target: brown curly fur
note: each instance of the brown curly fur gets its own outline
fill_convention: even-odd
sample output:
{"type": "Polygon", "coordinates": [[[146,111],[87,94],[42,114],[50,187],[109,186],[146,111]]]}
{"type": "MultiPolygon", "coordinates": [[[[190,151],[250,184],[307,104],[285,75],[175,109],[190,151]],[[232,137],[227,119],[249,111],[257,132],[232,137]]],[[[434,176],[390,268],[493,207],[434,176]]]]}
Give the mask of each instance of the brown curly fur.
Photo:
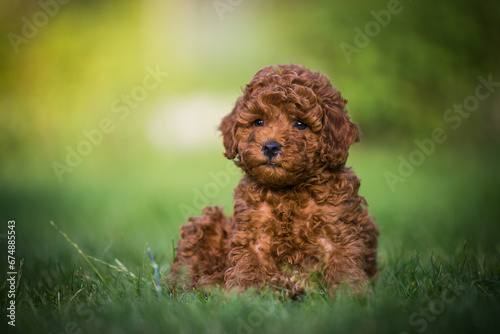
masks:
{"type": "Polygon", "coordinates": [[[370,279],[377,274],[376,254],[378,230],[368,213],[365,199],[357,193],[361,182],[345,164],[350,145],[359,140],[358,128],[350,119],[345,109],[346,101],[323,74],[295,65],[267,66],[259,71],[246,86],[231,113],[223,119],[219,129],[222,133],[226,157],[243,170],[244,175],[234,192],[235,204],[232,218],[226,218],[221,208],[215,207],[205,208],[201,217],[192,217],[187,225],[181,226],[181,238],[169,278],[174,284],[179,284],[182,272],[186,286],[222,285],[226,288],[242,290],[252,287],[260,288],[266,285],[277,287],[293,295],[323,285],[333,295],[342,283],[346,283],[357,291],[364,291],[370,279]],[[268,157],[263,150],[263,145],[271,140],[277,142],[281,149],[276,156],[268,157]],[[308,126],[304,129],[297,125],[297,120],[308,126]]]}

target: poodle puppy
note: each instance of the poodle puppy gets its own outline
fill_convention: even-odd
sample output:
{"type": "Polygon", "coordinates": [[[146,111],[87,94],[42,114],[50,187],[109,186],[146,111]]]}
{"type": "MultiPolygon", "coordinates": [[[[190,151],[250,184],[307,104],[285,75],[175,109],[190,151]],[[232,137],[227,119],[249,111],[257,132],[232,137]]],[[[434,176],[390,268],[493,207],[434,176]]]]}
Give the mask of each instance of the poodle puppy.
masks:
{"type": "Polygon", "coordinates": [[[176,256],[168,278],[172,284],[198,288],[220,285],[227,289],[244,290],[253,287],[258,289],[266,286],[283,291],[292,296],[320,287],[325,289],[333,296],[340,286],[349,286],[356,292],[363,292],[377,272],[376,256],[378,229],[368,214],[366,200],[357,193],[361,182],[346,164],[349,146],[360,139],[357,126],[351,122],[345,108],[347,102],[326,76],[318,72],[312,72],[304,67],[290,64],[266,67],[257,72],[246,86],[231,113],[224,117],[220,126],[226,158],[231,159],[244,173],[234,192],[235,205],[232,216],[227,218],[220,207],[206,207],[200,217],[191,217],[181,229],[181,239],[176,250],[176,256]]]}

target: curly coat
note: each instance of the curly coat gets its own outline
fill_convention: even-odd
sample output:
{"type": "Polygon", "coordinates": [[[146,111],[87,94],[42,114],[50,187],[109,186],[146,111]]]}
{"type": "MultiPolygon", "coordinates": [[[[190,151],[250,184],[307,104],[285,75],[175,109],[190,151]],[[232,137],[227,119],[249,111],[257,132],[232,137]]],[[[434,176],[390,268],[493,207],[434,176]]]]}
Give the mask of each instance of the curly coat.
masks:
{"type": "Polygon", "coordinates": [[[342,283],[346,283],[356,291],[363,291],[377,272],[376,255],[378,229],[368,214],[366,200],[357,193],[361,182],[350,169],[345,166],[350,145],[359,140],[358,126],[351,122],[345,108],[347,102],[323,74],[292,64],[266,67],[259,71],[246,86],[231,113],[224,117],[219,128],[222,133],[226,157],[243,170],[244,175],[234,193],[235,203],[232,218],[225,218],[222,208],[210,207],[204,209],[201,217],[193,217],[183,226],[175,260],[168,278],[175,285],[183,284],[192,287],[219,284],[228,289],[243,290],[252,287],[260,288],[269,285],[293,295],[324,285],[332,296],[342,283]]]}

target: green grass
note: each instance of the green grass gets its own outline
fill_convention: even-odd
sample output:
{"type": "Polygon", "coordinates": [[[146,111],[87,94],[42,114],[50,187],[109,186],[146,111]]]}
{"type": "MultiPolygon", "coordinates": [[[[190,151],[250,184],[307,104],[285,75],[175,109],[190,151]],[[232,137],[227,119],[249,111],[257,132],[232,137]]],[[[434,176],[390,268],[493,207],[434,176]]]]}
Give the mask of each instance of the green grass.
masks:
{"type": "MultiPolygon", "coordinates": [[[[498,180],[494,176],[497,160],[493,154],[476,155],[465,161],[452,150],[443,151],[431,157],[393,193],[388,188],[383,175],[384,171],[397,169],[397,156],[405,153],[404,149],[390,151],[360,146],[353,149],[351,161],[356,172],[363,180],[361,192],[367,199],[381,230],[379,253],[380,271],[372,297],[354,298],[342,292],[334,300],[319,291],[293,302],[270,291],[259,293],[251,291],[243,295],[214,291],[209,294],[198,292],[172,292],[163,282],[160,296],[154,286],[154,271],[146,250],[150,248],[159,266],[161,278],[167,274],[172,260],[172,241],[178,238],[177,228],[184,220],[178,204],[193,202],[194,189],[201,189],[212,180],[208,172],[224,170],[226,162],[216,151],[190,157],[178,155],[166,161],[151,154],[137,165],[121,168],[117,174],[96,174],[93,164],[100,163],[91,159],[62,184],[52,182],[26,182],[23,175],[11,179],[2,178],[1,219],[16,219],[16,260],[24,260],[16,296],[16,329],[9,327],[9,332],[28,333],[291,333],[439,333],[446,332],[469,333],[488,333],[499,326],[500,298],[499,225],[496,211],[498,180]],[[147,166],[149,173],[138,172],[139,166],[147,166]],[[66,237],[50,224],[52,219],[66,237]]],[[[209,204],[222,204],[230,211],[232,190],[239,177],[234,174],[229,184],[208,199],[209,204]]],[[[2,306],[5,311],[7,285],[2,283],[2,306]]],[[[3,257],[7,246],[2,238],[1,251],[3,257]]]]}
{"type": "Polygon", "coordinates": [[[80,329],[84,332],[173,333],[179,332],[186,333],[258,333],[262,332],[313,333],[344,332],[375,333],[408,331],[413,332],[486,332],[498,323],[496,316],[500,310],[498,300],[500,287],[499,268],[472,255],[465,245],[457,255],[447,259],[435,257],[426,258],[418,254],[407,258],[392,258],[383,266],[372,297],[354,299],[346,295],[341,295],[335,300],[319,293],[305,296],[303,300],[296,302],[284,299],[270,292],[265,292],[261,295],[251,291],[243,296],[216,291],[207,295],[198,292],[188,293],[172,293],[165,286],[160,297],[152,286],[151,269],[146,261],[144,269],[134,278],[103,266],[104,281],[86,273],[79,265],[75,265],[67,271],[58,263],[52,270],[43,273],[36,284],[22,284],[19,293],[18,329],[23,333],[38,332],[56,333],[80,329]]]}

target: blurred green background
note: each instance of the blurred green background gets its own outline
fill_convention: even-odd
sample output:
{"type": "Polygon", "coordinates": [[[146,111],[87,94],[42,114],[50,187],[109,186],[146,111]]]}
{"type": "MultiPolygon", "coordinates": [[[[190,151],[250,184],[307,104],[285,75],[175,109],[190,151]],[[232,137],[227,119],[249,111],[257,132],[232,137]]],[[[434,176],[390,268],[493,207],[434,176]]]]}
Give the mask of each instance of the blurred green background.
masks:
{"type": "Polygon", "coordinates": [[[232,210],[232,190],[241,176],[222,155],[222,144],[216,129],[222,117],[229,112],[244,86],[258,69],[271,64],[298,63],[327,74],[348,100],[349,113],[362,130],[362,141],[352,147],[349,163],[362,180],[362,190],[381,229],[380,258],[382,265],[393,255],[418,253],[452,254],[465,243],[496,265],[500,249],[499,199],[500,87],[493,87],[473,111],[450,122],[442,118],[454,104],[473,103],[480,76],[500,82],[500,38],[499,1],[403,1],[394,9],[389,1],[222,1],[203,0],[161,1],[35,1],[0,1],[0,107],[0,213],[1,253],[6,251],[7,220],[17,220],[17,258],[25,258],[25,275],[28,285],[60,261],[64,267],[68,260],[82,262],[50,224],[51,219],[88,253],[111,262],[116,256],[133,271],[141,267],[146,243],[152,250],[165,273],[172,259],[171,244],[188,215],[200,213],[203,205],[223,205],[228,213],[232,210]],[[447,138],[427,154],[419,154],[415,140],[428,142],[434,129],[442,128],[447,138]],[[409,160],[412,155],[419,163],[409,175],[391,186],[387,174],[398,175],[402,159],[409,160]],[[67,156],[72,150],[86,153],[80,159],[67,156]],[[348,58],[342,44],[357,48],[348,58]],[[96,133],[103,121],[109,133],[96,133]],[[148,74],[160,71],[157,84],[148,74]],[[85,133],[91,133],[95,144],[90,143],[85,133]]]}

